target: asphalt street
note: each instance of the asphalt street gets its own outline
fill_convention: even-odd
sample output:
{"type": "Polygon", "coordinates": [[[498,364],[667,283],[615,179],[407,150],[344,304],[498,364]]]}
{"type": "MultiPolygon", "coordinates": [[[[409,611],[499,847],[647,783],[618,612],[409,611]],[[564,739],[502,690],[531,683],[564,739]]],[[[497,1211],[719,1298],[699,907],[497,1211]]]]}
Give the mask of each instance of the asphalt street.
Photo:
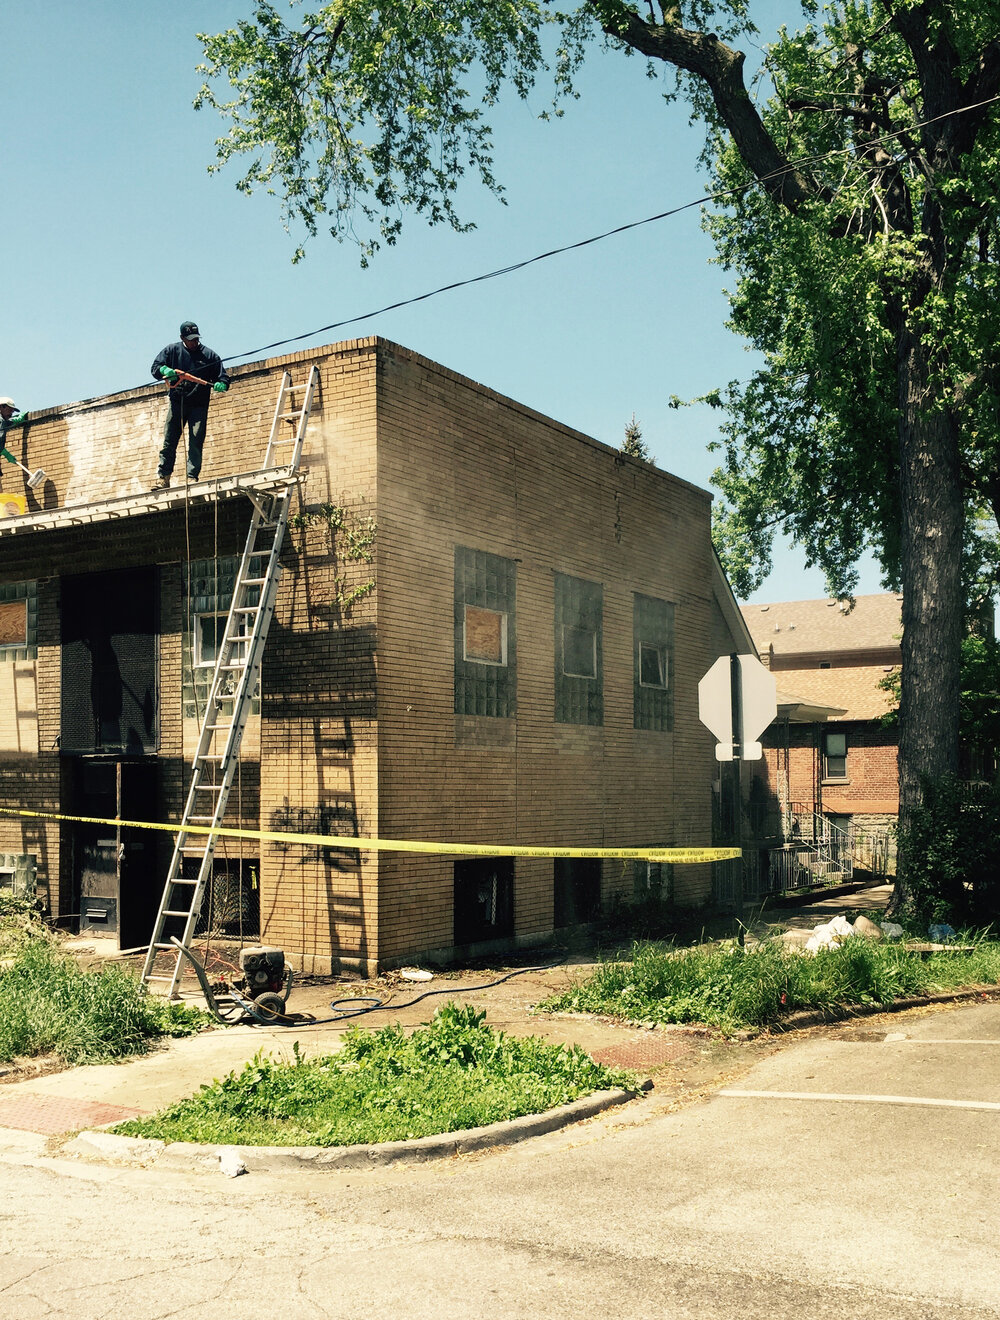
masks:
{"type": "Polygon", "coordinates": [[[132,1320],[275,1314],[294,1320],[400,1314],[409,1320],[510,1317],[868,1317],[943,1320],[1000,1315],[997,1218],[1000,1105],[1000,1004],[980,1004],[871,1018],[800,1035],[701,1102],[681,1106],[659,1092],[594,1120],[509,1148],[427,1165],[357,1173],[267,1173],[228,1179],[223,1173],[123,1168],[68,1159],[38,1134],[4,1131],[0,1143],[0,1317],[128,1317],[132,1320]]]}

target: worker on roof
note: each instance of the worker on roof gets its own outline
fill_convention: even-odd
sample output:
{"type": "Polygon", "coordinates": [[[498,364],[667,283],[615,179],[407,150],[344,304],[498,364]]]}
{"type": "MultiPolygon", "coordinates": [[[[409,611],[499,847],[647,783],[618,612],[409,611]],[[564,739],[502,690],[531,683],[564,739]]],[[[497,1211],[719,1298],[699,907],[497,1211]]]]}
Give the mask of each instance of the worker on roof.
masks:
{"type": "Polygon", "coordinates": [[[0,455],[12,463],[17,463],[17,459],[6,449],[6,434],[9,428],[23,424],[27,417],[27,413],[18,411],[16,404],[8,397],[0,397],[0,455]]]}
{"type": "Polygon", "coordinates": [[[229,387],[230,381],[219,355],[202,344],[198,327],[193,321],[184,321],[180,327],[180,340],[165,347],[153,361],[151,373],[157,381],[166,381],[169,387],[168,406],[154,489],[168,489],[175,462],[177,446],[186,423],[188,430],[187,455],[187,476],[190,481],[198,480],[201,468],[211,392],[225,392],[229,387]]]}

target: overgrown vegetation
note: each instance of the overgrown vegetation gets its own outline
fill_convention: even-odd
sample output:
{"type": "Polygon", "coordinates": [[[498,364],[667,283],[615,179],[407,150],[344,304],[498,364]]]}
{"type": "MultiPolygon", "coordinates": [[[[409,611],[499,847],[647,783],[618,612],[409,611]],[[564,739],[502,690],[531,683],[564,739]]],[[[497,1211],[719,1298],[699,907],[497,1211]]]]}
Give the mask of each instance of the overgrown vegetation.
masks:
{"type": "Polygon", "coordinates": [[[517,1038],[486,1026],[484,1012],[447,1002],[430,1021],[407,1037],[397,1024],[375,1031],[352,1028],[338,1054],[306,1059],[295,1042],[293,1062],[278,1062],[259,1054],[239,1072],[202,1087],[200,1093],[153,1116],[120,1124],[115,1131],[128,1135],[225,1144],[334,1146],[391,1141],[462,1130],[543,1111],[601,1089],[634,1084],[630,1074],[596,1065],[578,1046],[553,1046],[537,1037],[517,1038]]]}
{"type": "Polygon", "coordinates": [[[907,827],[900,832],[898,849],[908,877],[907,907],[920,919],[950,922],[955,927],[971,924],[985,925],[1000,920],[1000,786],[967,783],[951,777],[923,783],[923,802],[912,811],[907,827]]]}
{"type": "Polygon", "coordinates": [[[206,1020],[205,1015],[184,1005],[163,1002],[151,997],[131,970],[119,963],[108,963],[98,970],[84,970],[61,948],[57,939],[43,925],[29,902],[0,894],[0,1061],[7,1062],[20,1057],[55,1055],[72,1064],[104,1062],[146,1052],[157,1037],[191,1034],[206,1020]]]}
{"type": "Polygon", "coordinates": [[[1000,984],[1000,942],[979,938],[971,952],[933,954],[925,958],[900,946],[851,937],[838,947],[803,956],[773,940],[745,950],[732,940],[715,946],[680,950],[662,943],[636,944],[630,958],[606,961],[585,982],[538,1005],[542,1010],[593,1012],[634,1024],[701,1022],[726,1033],[771,1024],[796,1009],[836,1010],[848,1006],[882,1006],[902,997],[967,986],[1000,984]]]}
{"type": "MultiPolygon", "coordinates": [[[[322,503],[316,509],[292,516],[289,521],[292,526],[299,529],[321,524],[329,529],[333,553],[339,562],[373,564],[378,526],[373,518],[354,519],[343,507],[329,503],[322,503]]],[[[338,576],[333,580],[334,598],[341,609],[347,612],[356,604],[374,591],[376,583],[374,577],[351,587],[346,577],[338,576]]]]}

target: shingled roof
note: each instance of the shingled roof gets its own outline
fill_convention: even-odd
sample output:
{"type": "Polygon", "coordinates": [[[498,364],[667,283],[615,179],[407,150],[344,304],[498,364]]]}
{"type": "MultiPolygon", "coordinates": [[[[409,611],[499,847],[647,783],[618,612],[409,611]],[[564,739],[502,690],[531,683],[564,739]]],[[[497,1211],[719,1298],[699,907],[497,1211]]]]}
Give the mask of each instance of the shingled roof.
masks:
{"type": "Polygon", "coordinates": [[[741,610],[758,651],[762,656],[780,658],[810,655],[849,656],[853,653],[885,653],[887,663],[890,652],[898,664],[901,627],[901,598],[891,593],[857,596],[853,610],[847,602],[829,599],[742,605],[741,610]]]}

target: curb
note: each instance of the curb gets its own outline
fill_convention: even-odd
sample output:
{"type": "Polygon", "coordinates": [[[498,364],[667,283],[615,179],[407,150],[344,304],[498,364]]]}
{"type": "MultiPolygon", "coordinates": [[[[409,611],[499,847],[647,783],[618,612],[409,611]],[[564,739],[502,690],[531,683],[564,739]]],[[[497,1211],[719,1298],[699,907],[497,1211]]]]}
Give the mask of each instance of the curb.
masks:
{"type": "Polygon", "coordinates": [[[635,1090],[614,1090],[598,1092],[542,1114],[536,1114],[460,1132],[385,1143],[339,1147],[274,1147],[200,1144],[127,1137],[100,1130],[82,1132],[61,1147],[63,1154],[132,1165],[217,1170],[221,1167],[232,1176],[240,1172],[281,1171],[298,1168],[320,1172],[381,1168],[396,1164],[417,1164],[490,1148],[506,1146],[565,1127],[632,1100],[653,1086],[647,1079],[635,1090]]]}
{"type": "Polygon", "coordinates": [[[913,996],[895,1000],[885,1005],[849,1005],[837,1010],[799,1010],[768,1025],[770,1030],[782,1032],[857,1018],[886,1014],[929,1005],[956,1002],[971,999],[995,999],[1000,993],[1000,987],[994,985],[966,989],[932,995],[913,996]]]}

